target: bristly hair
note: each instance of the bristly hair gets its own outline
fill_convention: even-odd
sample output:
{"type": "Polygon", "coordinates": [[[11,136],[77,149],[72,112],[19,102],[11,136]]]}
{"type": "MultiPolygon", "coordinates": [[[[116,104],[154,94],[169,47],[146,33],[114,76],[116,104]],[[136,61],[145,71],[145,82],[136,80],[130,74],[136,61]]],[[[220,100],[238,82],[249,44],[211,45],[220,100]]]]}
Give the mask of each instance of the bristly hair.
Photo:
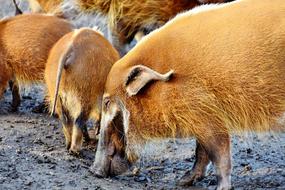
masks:
{"type": "Polygon", "coordinates": [[[150,26],[161,26],[180,12],[190,9],[201,4],[196,1],[174,0],[165,1],[161,0],[148,0],[141,2],[130,0],[78,0],[79,7],[85,12],[95,12],[107,15],[108,19],[108,25],[112,31],[120,32],[125,33],[126,37],[130,37],[136,30],[146,28],[150,26]],[[118,23],[120,23],[120,28],[118,28],[118,23]]]}
{"type": "Polygon", "coordinates": [[[78,0],[78,3],[81,9],[86,12],[99,12],[103,14],[108,14],[112,0],[78,0]]]}

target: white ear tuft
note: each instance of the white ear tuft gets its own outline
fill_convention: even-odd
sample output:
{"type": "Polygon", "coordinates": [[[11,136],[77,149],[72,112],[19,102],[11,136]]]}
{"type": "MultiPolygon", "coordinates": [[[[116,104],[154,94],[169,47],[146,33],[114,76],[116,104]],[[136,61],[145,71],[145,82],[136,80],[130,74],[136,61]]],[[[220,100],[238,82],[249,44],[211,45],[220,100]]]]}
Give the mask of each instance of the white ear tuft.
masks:
{"type": "Polygon", "coordinates": [[[174,72],[175,71],[171,70],[168,72],[164,74],[161,74],[153,70],[148,67],[142,65],[138,65],[133,67],[132,67],[128,75],[126,82],[125,81],[126,90],[129,96],[133,96],[137,94],[145,85],[151,81],[166,81],[170,80],[170,79],[174,72]]]}

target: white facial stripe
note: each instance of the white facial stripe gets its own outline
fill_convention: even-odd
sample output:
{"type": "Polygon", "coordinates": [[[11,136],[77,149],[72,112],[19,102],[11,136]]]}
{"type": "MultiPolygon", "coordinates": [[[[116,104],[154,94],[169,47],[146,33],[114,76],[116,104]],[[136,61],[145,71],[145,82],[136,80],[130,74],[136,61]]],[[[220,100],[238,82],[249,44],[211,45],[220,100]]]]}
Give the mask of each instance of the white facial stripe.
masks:
{"type": "Polygon", "coordinates": [[[117,107],[115,105],[111,105],[110,109],[102,115],[101,125],[102,129],[105,129],[114,118],[116,114],[117,110],[117,107]]]}
{"type": "Polygon", "coordinates": [[[128,131],[129,127],[129,120],[130,112],[126,109],[125,105],[121,102],[119,103],[122,105],[120,105],[122,112],[123,116],[123,120],[124,134],[126,135],[128,131]]]}
{"type": "Polygon", "coordinates": [[[105,152],[105,148],[106,148],[104,144],[105,133],[107,128],[109,124],[114,118],[117,111],[117,109],[114,105],[112,106],[111,106],[110,110],[106,111],[108,112],[102,113],[101,123],[100,124],[101,128],[99,136],[98,148],[96,152],[95,161],[95,163],[100,163],[104,161],[101,159],[105,152]]]}

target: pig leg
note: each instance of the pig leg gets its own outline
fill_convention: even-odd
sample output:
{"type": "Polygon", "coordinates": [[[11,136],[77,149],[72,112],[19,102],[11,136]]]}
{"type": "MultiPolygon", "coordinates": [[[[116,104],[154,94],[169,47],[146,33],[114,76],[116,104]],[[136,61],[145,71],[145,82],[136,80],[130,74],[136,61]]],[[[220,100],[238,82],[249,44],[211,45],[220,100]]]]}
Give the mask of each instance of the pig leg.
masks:
{"type": "Polygon", "coordinates": [[[40,104],[32,109],[32,112],[35,113],[48,113],[48,106],[45,101],[41,102],[40,103],[40,104]]]}
{"type": "Polygon", "coordinates": [[[218,134],[220,135],[215,135],[208,137],[207,136],[207,140],[203,145],[203,146],[208,154],[210,160],[212,161],[216,168],[216,171],[218,183],[217,190],[227,190],[231,189],[231,181],[230,177],[231,173],[231,163],[230,142],[230,138],[229,134],[218,134]]]}
{"type": "Polygon", "coordinates": [[[33,113],[48,113],[48,106],[47,101],[44,101],[49,99],[47,98],[49,97],[45,96],[43,101],[39,103],[39,105],[34,107],[32,110],[33,113]]]}
{"type": "Polygon", "coordinates": [[[80,151],[82,146],[83,140],[83,135],[88,142],[90,140],[87,129],[86,123],[88,118],[84,112],[81,112],[80,114],[75,121],[75,123],[72,130],[72,139],[70,151],[73,153],[78,154],[80,151]]]}
{"type": "Polygon", "coordinates": [[[12,97],[11,110],[12,112],[16,112],[17,111],[20,104],[21,100],[19,89],[19,86],[16,80],[13,80],[9,82],[9,85],[12,91],[12,97]]]}
{"type": "Polygon", "coordinates": [[[60,97],[58,102],[56,108],[58,111],[57,112],[61,121],[62,121],[63,128],[63,132],[65,137],[66,145],[67,150],[69,150],[71,146],[72,132],[73,120],[68,110],[62,105],[62,101],[60,97]]]}
{"type": "Polygon", "coordinates": [[[187,171],[181,179],[179,180],[178,184],[184,186],[188,186],[192,185],[196,182],[201,180],[204,176],[206,171],[207,165],[208,165],[210,161],[207,153],[205,149],[197,140],[196,143],[196,150],[195,152],[196,158],[195,162],[191,171],[187,171]]]}

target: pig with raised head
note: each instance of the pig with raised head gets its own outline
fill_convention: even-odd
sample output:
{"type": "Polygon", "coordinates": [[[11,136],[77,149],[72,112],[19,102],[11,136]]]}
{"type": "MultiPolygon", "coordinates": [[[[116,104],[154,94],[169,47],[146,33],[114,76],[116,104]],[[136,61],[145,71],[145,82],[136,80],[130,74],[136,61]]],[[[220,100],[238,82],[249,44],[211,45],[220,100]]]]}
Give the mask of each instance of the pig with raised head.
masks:
{"type": "Polygon", "coordinates": [[[212,162],[216,169],[219,190],[226,190],[231,188],[231,165],[230,134],[237,132],[255,132],[278,131],[284,129],[285,95],[285,5],[283,0],[242,0],[222,5],[207,5],[179,15],[164,26],[148,35],[132,50],[124,57],[114,64],[108,75],[103,96],[101,127],[97,151],[94,164],[90,170],[99,177],[104,177],[121,174],[138,158],[142,146],[151,139],[174,138],[185,138],[193,136],[197,139],[196,154],[196,160],[191,172],[187,171],[178,184],[191,185],[202,178],[205,174],[207,165],[212,162]]]}
{"type": "Polygon", "coordinates": [[[67,34],[57,42],[50,52],[45,72],[45,79],[48,90],[48,102],[49,102],[52,114],[56,112],[62,122],[66,143],[66,146],[69,151],[76,154],[80,152],[84,136],[88,138],[88,134],[86,128],[86,122],[90,119],[99,125],[101,114],[101,103],[106,77],[113,63],[119,59],[118,53],[106,39],[99,33],[91,29],[83,28],[67,34]]]}

